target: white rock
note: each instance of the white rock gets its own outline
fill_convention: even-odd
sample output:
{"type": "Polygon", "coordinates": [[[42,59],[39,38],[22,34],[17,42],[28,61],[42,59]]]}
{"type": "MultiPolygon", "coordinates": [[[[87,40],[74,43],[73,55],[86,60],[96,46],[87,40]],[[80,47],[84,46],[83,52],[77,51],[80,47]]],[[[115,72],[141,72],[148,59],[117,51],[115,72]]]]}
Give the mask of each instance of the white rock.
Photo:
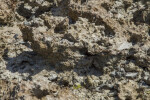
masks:
{"type": "Polygon", "coordinates": [[[118,50],[130,49],[128,48],[132,47],[132,43],[126,42],[122,43],[118,48],[118,50]]]}

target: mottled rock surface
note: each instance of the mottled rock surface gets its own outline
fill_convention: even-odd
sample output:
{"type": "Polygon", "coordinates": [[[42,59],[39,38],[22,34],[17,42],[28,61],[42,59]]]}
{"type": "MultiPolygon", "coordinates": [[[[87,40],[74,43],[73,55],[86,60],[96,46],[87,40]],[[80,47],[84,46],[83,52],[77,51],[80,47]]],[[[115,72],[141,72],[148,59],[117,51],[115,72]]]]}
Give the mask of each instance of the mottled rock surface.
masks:
{"type": "Polygon", "coordinates": [[[1,7],[0,8],[0,100],[43,100],[149,100],[150,96],[150,1],[146,0],[4,0],[0,0],[1,7]]]}

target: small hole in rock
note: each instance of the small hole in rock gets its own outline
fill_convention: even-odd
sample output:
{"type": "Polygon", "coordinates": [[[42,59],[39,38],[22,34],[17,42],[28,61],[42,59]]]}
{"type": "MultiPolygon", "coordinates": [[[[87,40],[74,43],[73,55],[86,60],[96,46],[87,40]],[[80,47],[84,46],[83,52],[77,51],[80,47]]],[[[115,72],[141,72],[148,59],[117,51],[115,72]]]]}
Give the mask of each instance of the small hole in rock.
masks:
{"type": "Polygon", "coordinates": [[[50,95],[49,94],[48,90],[41,90],[39,86],[38,87],[33,89],[33,95],[37,97],[39,99],[40,99],[46,96],[46,95],[50,95]]]}
{"type": "Polygon", "coordinates": [[[81,0],[81,4],[85,3],[89,0],[81,0]]]}

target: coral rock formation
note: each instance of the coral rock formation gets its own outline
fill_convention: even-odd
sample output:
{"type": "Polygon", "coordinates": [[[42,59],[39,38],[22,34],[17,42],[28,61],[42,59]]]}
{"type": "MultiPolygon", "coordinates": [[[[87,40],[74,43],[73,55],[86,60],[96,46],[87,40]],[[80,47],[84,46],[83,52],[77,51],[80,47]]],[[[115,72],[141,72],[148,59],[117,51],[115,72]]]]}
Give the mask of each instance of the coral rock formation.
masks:
{"type": "Polygon", "coordinates": [[[149,100],[150,96],[150,2],[147,0],[4,0],[0,0],[0,24],[0,100],[10,99],[13,100],[56,100],[113,100],[149,100]]]}

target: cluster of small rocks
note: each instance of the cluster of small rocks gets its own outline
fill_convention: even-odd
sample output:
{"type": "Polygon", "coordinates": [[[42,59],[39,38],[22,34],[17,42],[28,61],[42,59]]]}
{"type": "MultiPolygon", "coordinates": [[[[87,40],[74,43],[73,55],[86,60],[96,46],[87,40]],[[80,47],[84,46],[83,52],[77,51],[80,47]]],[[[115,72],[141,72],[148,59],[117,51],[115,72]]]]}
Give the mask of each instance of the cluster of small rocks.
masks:
{"type": "Polygon", "coordinates": [[[7,1],[0,0],[0,4],[4,5],[0,7],[0,99],[31,100],[29,99],[38,100],[82,100],[128,100],[149,100],[150,96],[150,2],[147,0],[23,0],[5,0],[7,1]]]}

